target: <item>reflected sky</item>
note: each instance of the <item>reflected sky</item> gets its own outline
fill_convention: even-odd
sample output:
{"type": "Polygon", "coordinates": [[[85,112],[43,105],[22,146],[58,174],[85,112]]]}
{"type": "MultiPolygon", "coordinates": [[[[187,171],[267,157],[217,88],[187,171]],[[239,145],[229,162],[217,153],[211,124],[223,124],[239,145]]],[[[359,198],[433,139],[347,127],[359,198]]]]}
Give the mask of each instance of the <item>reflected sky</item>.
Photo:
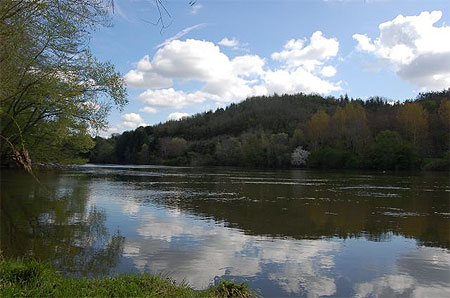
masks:
{"type": "MultiPolygon", "coordinates": [[[[102,272],[111,274],[136,271],[168,274],[180,282],[184,281],[197,289],[202,289],[222,278],[247,282],[251,288],[259,289],[263,296],[293,296],[316,297],[324,296],[357,297],[450,297],[449,208],[449,177],[441,174],[423,176],[407,174],[347,173],[292,171],[247,171],[228,169],[177,168],[167,167],[94,167],[90,166],[42,177],[43,184],[52,187],[55,200],[48,201],[48,208],[34,210],[42,222],[34,230],[65,227],[70,235],[58,234],[51,240],[69,242],[68,251],[73,251],[73,247],[81,248],[73,258],[78,260],[88,252],[96,251],[102,262],[95,261],[95,255],[90,262],[110,269],[102,272]],[[80,229],[84,222],[89,229],[80,229]]],[[[25,189],[17,181],[2,179],[2,224],[6,212],[13,212],[12,205],[14,187],[22,187],[19,193],[30,201],[40,198],[36,188],[25,189]]],[[[11,244],[7,253],[14,255],[14,246],[19,246],[2,228],[2,250],[6,242],[11,244]]],[[[43,241],[24,232],[18,231],[14,235],[21,235],[21,240],[43,241]]],[[[67,262],[64,270],[77,273],[77,269],[67,270],[71,263],[67,262]]],[[[51,252],[43,256],[52,259],[51,252]]],[[[17,249],[17,254],[23,254],[23,250],[17,249]]],[[[34,250],[36,256],[44,255],[34,250]]]]}

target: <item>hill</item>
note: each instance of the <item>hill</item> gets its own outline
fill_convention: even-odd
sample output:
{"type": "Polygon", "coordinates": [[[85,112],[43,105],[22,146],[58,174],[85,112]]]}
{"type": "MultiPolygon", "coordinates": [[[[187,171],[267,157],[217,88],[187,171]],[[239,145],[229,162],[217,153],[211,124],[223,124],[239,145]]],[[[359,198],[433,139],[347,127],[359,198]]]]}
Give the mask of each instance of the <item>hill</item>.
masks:
{"type": "Polygon", "coordinates": [[[420,93],[415,99],[395,103],[380,97],[373,97],[365,101],[342,96],[338,98],[304,94],[263,96],[249,98],[239,104],[231,104],[226,108],[202,113],[175,121],[170,121],[152,126],[138,128],[107,139],[95,137],[96,147],[88,154],[91,163],[146,164],[187,165],[220,165],[262,167],[278,167],[305,166],[327,168],[361,168],[406,169],[417,168],[421,166],[448,169],[449,129],[450,89],[439,92],[420,93]]]}

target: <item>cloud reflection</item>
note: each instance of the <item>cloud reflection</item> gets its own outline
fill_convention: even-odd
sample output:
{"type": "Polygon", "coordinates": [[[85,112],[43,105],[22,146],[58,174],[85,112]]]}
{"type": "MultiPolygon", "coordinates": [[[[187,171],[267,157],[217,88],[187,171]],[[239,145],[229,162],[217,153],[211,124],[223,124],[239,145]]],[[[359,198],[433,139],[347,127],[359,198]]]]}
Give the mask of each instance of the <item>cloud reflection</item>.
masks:
{"type": "Polygon", "coordinates": [[[339,250],[340,243],[335,241],[279,239],[273,242],[273,238],[244,235],[242,231],[228,228],[223,224],[218,224],[212,221],[188,217],[178,210],[167,209],[147,212],[140,217],[141,222],[136,232],[143,238],[127,239],[124,250],[124,256],[131,257],[134,263],[140,270],[149,269],[153,272],[166,272],[179,281],[184,280],[197,289],[204,288],[213,282],[216,277],[229,276],[240,276],[246,278],[265,275],[286,293],[295,294],[306,291],[309,297],[317,297],[323,295],[333,295],[336,291],[336,286],[333,278],[326,276],[328,269],[334,265],[333,255],[339,250]],[[274,267],[269,274],[263,269],[268,266],[274,267]]]}
{"type": "Polygon", "coordinates": [[[450,257],[443,249],[424,247],[420,248],[402,255],[397,259],[392,273],[378,277],[371,281],[357,284],[354,287],[356,297],[450,297],[450,290],[449,286],[450,280],[450,257]]]}

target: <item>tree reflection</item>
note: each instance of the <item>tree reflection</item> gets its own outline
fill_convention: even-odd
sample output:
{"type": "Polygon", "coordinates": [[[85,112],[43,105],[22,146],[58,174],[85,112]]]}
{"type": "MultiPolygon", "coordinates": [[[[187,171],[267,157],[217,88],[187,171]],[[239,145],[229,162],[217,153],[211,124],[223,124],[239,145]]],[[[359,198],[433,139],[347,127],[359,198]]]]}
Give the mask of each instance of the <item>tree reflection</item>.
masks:
{"type": "Polygon", "coordinates": [[[122,253],[124,240],[119,231],[110,236],[105,226],[106,215],[105,211],[89,205],[89,190],[87,177],[80,175],[75,177],[58,175],[51,173],[40,173],[40,183],[28,176],[16,171],[2,171],[1,188],[1,249],[5,256],[15,257],[22,256],[31,256],[41,260],[53,262],[57,270],[76,275],[103,275],[109,273],[116,265],[122,253]]]}
{"type": "MultiPolygon", "coordinates": [[[[199,177],[197,173],[190,178],[188,175],[177,178],[171,178],[173,183],[152,184],[152,191],[160,191],[159,195],[147,196],[148,200],[163,205],[184,210],[203,217],[212,218],[219,222],[226,222],[228,226],[240,229],[251,235],[263,235],[301,239],[318,239],[324,237],[337,237],[342,238],[363,237],[372,241],[386,241],[393,235],[402,235],[408,238],[413,238],[423,245],[450,248],[450,231],[448,223],[449,202],[448,197],[448,176],[435,174],[417,176],[409,175],[376,175],[368,176],[352,173],[303,172],[303,176],[297,176],[302,171],[293,171],[292,175],[287,172],[232,172],[226,176],[210,176],[199,177]]],[[[167,181],[169,178],[137,177],[128,176],[121,179],[138,179],[142,183],[150,179],[167,181]]]]}

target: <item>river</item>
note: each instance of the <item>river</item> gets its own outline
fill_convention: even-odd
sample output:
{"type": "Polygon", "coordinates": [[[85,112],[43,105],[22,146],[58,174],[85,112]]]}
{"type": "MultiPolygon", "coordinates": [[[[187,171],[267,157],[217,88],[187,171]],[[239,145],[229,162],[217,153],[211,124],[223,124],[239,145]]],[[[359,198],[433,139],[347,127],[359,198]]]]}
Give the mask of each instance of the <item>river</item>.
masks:
{"type": "Polygon", "coordinates": [[[271,171],[224,168],[195,168],[148,166],[104,166],[86,165],[57,172],[45,171],[38,172],[39,182],[19,171],[1,170],[1,250],[5,256],[31,256],[51,262],[60,273],[72,276],[98,276],[134,272],[148,272],[168,275],[180,282],[184,281],[198,290],[222,279],[244,281],[264,296],[317,296],[362,297],[385,296],[450,297],[450,185],[448,173],[399,173],[291,170],[271,171]]]}

